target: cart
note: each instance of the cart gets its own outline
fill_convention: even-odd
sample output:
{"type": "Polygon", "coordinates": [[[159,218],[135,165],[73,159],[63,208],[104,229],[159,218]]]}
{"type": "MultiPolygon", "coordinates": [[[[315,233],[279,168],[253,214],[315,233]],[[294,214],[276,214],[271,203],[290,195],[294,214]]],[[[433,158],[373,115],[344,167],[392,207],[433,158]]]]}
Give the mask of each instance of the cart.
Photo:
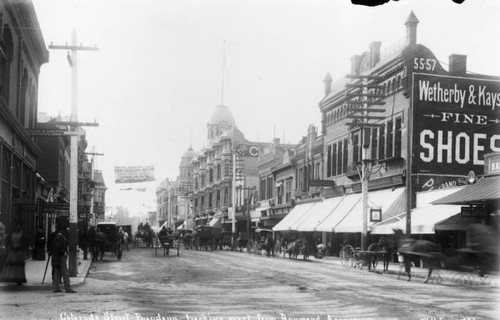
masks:
{"type": "Polygon", "coordinates": [[[256,238],[248,241],[247,246],[247,252],[257,254],[262,254],[262,250],[265,250],[268,256],[272,255],[274,257],[275,246],[275,242],[273,238],[272,239],[273,231],[270,229],[258,228],[255,230],[256,238]]]}
{"type": "Polygon", "coordinates": [[[237,249],[238,245],[236,240],[238,239],[232,234],[234,233],[227,231],[222,231],[221,233],[220,248],[223,250],[229,250],[233,251],[233,250],[237,249]]]}
{"type": "Polygon", "coordinates": [[[100,222],[97,226],[97,244],[99,248],[101,258],[100,259],[101,261],[105,252],[112,252],[116,255],[118,260],[121,260],[124,245],[124,241],[120,236],[118,232],[118,228],[115,222],[100,222]]]}
{"type": "Polygon", "coordinates": [[[216,231],[214,231],[214,228],[210,226],[197,226],[196,229],[196,233],[193,240],[193,245],[196,250],[201,250],[199,249],[204,248],[207,252],[209,248],[212,252],[213,251],[216,243],[216,239],[215,234],[216,236],[216,231]]]}

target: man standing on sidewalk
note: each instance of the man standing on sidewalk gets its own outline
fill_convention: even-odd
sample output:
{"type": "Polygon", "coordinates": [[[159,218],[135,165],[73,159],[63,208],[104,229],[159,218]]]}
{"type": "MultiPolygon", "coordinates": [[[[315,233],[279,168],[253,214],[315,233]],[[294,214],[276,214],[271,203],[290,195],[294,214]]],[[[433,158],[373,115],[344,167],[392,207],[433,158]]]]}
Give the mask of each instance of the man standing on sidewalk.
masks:
{"type": "Polygon", "coordinates": [[[62,291],[59,287],[61,276],[63,279],[65,292],[69,293],[73,293],[77,292],[73,290],[70,285],[69,273],[67,264],[68,250],[68,238],[69,230],[64,226],[59,226],[57,234],[52,244],[52,264],[53,272],[52,287],[54,292],[60,292],[62,291]]]}

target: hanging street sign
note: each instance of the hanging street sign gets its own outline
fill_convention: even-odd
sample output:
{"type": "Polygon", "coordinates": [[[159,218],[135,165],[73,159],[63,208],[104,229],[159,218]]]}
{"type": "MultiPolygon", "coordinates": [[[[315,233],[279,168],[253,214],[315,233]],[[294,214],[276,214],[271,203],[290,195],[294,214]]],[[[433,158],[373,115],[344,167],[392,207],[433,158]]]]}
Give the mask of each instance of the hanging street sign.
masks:
{"type": "Polygon", "coordinates": [[[26,129],[28,133],[32,136],[36,136],[53,137],[62,137],[64,134],[66,130],[58,129],[26,129]]]}

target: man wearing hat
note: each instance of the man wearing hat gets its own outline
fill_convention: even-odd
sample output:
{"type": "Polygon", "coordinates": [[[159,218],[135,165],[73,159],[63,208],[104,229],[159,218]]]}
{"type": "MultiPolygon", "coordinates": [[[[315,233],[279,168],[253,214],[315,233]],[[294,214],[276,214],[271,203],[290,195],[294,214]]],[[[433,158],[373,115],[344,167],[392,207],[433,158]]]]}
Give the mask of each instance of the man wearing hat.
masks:
{"type": "Polygon", "coordinates": [[[53,292],[63,292],[59,287],[61,276],[63,280],[64,288],[66,293],[73,293],[77,292],[71,288],[70,283],[68,267],[67,263],[68,253],[68,243],[69,229],[63,224],[59,224],[57,227],[57,234],[54,239],[52,245],[52,261],[53,275],[52,284],[53,292]]]}

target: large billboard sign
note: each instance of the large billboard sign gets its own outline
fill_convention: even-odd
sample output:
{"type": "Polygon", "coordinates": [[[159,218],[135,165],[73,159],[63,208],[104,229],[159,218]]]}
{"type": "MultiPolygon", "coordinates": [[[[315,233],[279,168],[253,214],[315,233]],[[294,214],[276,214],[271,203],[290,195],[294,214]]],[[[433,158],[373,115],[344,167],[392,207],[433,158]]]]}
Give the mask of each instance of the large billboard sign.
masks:
{"type": "Polygon", "coordinates": [[[155,181],[154,172],[154,166],[115,166],[114,170],[115,172],[115,183],[131,183],[144,182],[155,181]]]}
{"type": "Polygon", "coordinates": [[[448,175],[466,175],[471,171],[482,174],[484,170],[484,155],[491,152],[500,152],[500,80],[476,79],[431,74],[413,73],[413,85],[414,145],[417,173],[448,175]]]}

